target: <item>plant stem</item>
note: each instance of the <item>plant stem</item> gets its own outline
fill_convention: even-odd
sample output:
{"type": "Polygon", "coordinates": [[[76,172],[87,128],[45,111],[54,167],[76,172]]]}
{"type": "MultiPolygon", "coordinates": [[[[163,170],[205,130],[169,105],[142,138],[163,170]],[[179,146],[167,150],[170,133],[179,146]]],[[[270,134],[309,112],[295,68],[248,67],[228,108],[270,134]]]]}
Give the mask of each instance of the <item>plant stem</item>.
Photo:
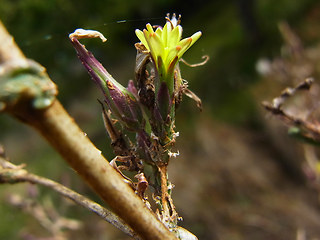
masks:
{"type": "MultiPolygon", "coordinates": [[[[22,101],[18,102],[13,106],[5,110],[9,113],[38,130],[69,164],[95,191],[122,219],[144,239],[176,239],[173,233],[168,230],[145,205],[129,186],[125,183],[121,177],[109,164],[107,160],[103,157],[101,153],[92,143],[81,130],[61,105],[57,99],[49,107],[43,110],[34,109],[28,101],[22,101]]],[[[23,55],[16,54],[11,57],[11,52],[19,52],[12,49],[18,47],[14,44],[11,44],[11,48],[4,48],[1,41],[0,48],[0,64],[10,60],[25,60],[23,55]]],[[[12,38],[5,29],[0,29],[0,38],[4,42],[13,42],[12,38]]]]}
{"type": "Polygon", "coordinates": [[[163,213],[162,215],[164,222],[166,222],[170,220],[170,215],[168,203],[168,190],[167,183],[168,185],[167,174],[167,165],[165,164],[161,164],[163,165],[158,166],[159,171],[161,180],[161,201],[163,213]]]}

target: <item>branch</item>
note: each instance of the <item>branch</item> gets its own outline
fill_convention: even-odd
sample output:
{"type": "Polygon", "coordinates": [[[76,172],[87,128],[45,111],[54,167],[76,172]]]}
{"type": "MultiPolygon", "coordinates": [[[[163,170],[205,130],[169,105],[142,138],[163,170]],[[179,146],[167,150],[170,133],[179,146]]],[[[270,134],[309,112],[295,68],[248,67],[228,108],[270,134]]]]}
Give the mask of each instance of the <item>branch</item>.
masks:
{"type": "MultiPolygon", "coordinates": [[[[61,155],[68,163],[94,190],[127,224],[144,239],[177,239],[157,218],[145,205],[129,186],[125,183],[119,174],[110,166],[108,162],[81,130],[57,100],[52,97],[57,93],[52,88],[53,84],[44,71],[38,71],[34,74],[34,69],[30,68],[28,71],[28,78],[24,81],[31,81],[33,84],[24,84],[20,91],[14,92],[14,99],[10,98],[10,91],[0,96],[0,110],[4,111],[33,127],[43,135],[47,140],[61,155]],[[38,89],[34,90],[39,84],[41,81],[40,95],[38,89]],[[41,95],[45,93],[45,97],[41,95]]],[[[0,84],[7,84],[14,80],[10,74],[1,75],[0,70],[0,84]]],[[[8,56],[13,49],[4,48],[0,43],[0,56],[8,56]]],[[[13,39],[7,32],[0,29],[0,35],[4,42],[8,39],[13,39]]],[[[3,62],[6,58],[0,57],[3,62]]],[[[14,44],[11,48],[17,48],[14,44]]],[[[24,58],[21,56],[14,59],[24,58]]],[[[23,75],[24,71],[19,73],[23,75]]]]}
{"type": "Polygon", "coordinates": [[[303,140],[313,144],[320,144],[320,126],[319,122],[313,122],[305,120],[306,119],[299,118],[287,112],[282,108],[284,104],[288,98],[292,97],[299,91],[305,90],[309,90],[311,86],[314,81],[312,78],[308,78],[293,88],[287,88],[277,97],[273,99],[272,103],[266,102],[266,101],[262,103],[266,110],[270,112],[274,115],[279,117],[285,123],[290,126],[297,127],[292,129],[288,132],[295,136],[299,137],[303,140]]]}
{"type": "Polygon", "coordinates": [[[63,196],[73,201],[77,204],[89,210],[94,213],[120,230],[135,239],[140,239],[135,233],[125,222],[112,212],[93,201],[56,182],[46,178],[35,175],[22,168],[24,166],[18,166],[11,163],[6,160],[0,156],[0,183],[8,183],[12,184],[24,182],[28,182],[34,184],[38,184],[50,188],[58,193],[63,196]]]}

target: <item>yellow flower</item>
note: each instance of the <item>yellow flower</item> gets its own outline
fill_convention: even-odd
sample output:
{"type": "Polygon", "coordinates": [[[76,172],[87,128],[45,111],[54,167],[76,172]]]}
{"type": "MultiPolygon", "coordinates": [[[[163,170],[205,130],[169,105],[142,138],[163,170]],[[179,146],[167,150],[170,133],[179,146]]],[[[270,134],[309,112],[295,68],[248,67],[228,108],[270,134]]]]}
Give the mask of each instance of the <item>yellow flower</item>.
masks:
{"type": "Polygon", "coordinates": [[[151,25],[147,24],[145,29],[142,31],[137,29],[135,32],[137,36],[141,42],[146,48],[150,53],[154,63],[158,71],[160,79],[173,86],[173,76],[175,66],[178,61],[187,50],[199,39],[202,34],[200,31],[197,32],[190,37],[181,40],[182,34],[182,27],[176,23],[178,23],[177,19],[173,16],[172,20],[167,19],[167,21],[164,27],[157,27],[155,31],[151,25]],[[172,82],[171,84],[168,81],[172,82]]]}

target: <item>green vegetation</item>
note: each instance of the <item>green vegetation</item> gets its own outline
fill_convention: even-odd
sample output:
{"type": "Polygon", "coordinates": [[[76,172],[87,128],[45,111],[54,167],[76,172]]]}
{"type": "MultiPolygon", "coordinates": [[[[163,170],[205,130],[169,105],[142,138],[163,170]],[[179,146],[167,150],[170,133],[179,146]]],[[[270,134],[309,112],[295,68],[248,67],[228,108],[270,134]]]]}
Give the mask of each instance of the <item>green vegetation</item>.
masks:
{"type": "MultiPolygon", "coordinates": [[[[98,1],[26,0],[22,1],[0,0],[0,18],[28,58],[33,59],[45,67],[52,80],[57,84],[59,92],[58,98],[69,111],[76,121],[108,159],[112,159],[113,154],[109,147],[110,141],[106,135],[101,117],[100,106],[96,100],[101,96],[78,61],[67,35],[77,28],[86,28],[101,31],[108,40],[106,44],[96,41],[82,41],[115,78],[125,85],[128,80],[133,78],[135,55],[134,43],[139,41],[134,33],[134,29],[144,29],[146,21],[152,24],[163,23],[163,16],[168,12],[174,12],[181,14],[184,28],[183,37],[189,36],[198,30],[202,31],[202,38],[182,57],[190,63],[200,62],[202,55],[210,55],[210,61],[204,66],[193,68],[180,64],[184,77],[188,80],[190,88],[202,99],[204,108],[203,118],[229,124],[231,130],[236,127],[252,130],[263,125],[259,120],[260,103],[252,93],[252,89],[261,82],[261,78],[257,73],[255,67],[258,60],[263,57],[272,58],[279,56],[282,43],[277,24],[281,21],[286,21],[296,30],[304,42],[318,42],[320,34],[305,30],[306,23],[318,22],[319,18],[315,11],[320,9],[320,4],[315,0],[293,1],[289,0],[193,1],[98,1]]],[[[51,148],[34,132],[6,116],[0,115],[0,144],[4,145],[8,155],[15,164],[26,163],[29,171],[64,183],[72,188],[85,194],[98,201],[97,197],[86,187],[51,148]]],[[[30,217],[7,204],[6,196],[14,191],[28,197],[23,186],[8,186],[0,185],[0,239],[20,239],[21,234],[29,227],[31,232],[46,236],[30,217]]],[[[197,109],[190,100],[183,102],[177,114],[177,131],[181,132],[178,142],[186,136],[195,139],[194,132],[198,123],[197,109]]],[[[189,215],[184,216],[183,211],[179,211],[199,239],[213,239],[205,233],[211,227],[204,222],[208,216],[202,218],[189,215]]],[[[68,203],[62,202],[61,213],[80,218],[87,224],[85,228],[97,229],[106,236],[108,228],[93,226],[86,219],[91,220],[90,213],[76,208],[67,211],[68,203]]],[[[60,203],[59,197],[41,188],[39,197],[40,201],[52,194],[55,203],[60,203]]],[[[224,141],[230,132],[227,126],[220,136],[224,141]]],[[[237,193],[244,198],[237,201],[247,204],[247,196],[237,193]]],[[[173,161],[169,171],[179,171],[173,161]]],[[[194,168],[202,159],[195,159],[194,168]]],[[[208,201],[213,199],[220,202],[208,194],[208,201]]],[[[193,152],[200,150],[191,145],[193,152]]],[[[183,156],[183,146],[179,149],[183,156]]],[[[176,205],[179,210],[179,199],[176,205]]],[[[238,236],[232,239],[243,239],[238,236]]],[[[118,236],[110,234],[110,238],[118,236]]]]}

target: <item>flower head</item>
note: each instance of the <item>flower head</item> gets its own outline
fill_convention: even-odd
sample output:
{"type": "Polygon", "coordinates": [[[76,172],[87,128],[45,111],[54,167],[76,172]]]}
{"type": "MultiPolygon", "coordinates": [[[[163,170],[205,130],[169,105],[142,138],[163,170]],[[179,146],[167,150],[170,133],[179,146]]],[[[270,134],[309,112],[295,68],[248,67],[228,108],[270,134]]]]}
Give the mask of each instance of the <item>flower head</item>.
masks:
{"type": "Polygon", "coordinates": [[[174,69],[178,61],[187,50],[199,39],[202,34],[200,31],[197,32],[190,37],[181,40],[182,34],[182,28],[179,24],[180,20],[173,15],[172,19],[167,18],[166,17],[167,21],[163,28],[162,27],[158,27],[154,30],[152,26],[149,24],[146,25],[146,29],[142,31],[137,29],[135,32],[137,36],[141,42],[146,48],[150,52],[152,59],[159,74],[160,80],[167,82],[169,89],[173,90],[173,81],[174,69]]]}

